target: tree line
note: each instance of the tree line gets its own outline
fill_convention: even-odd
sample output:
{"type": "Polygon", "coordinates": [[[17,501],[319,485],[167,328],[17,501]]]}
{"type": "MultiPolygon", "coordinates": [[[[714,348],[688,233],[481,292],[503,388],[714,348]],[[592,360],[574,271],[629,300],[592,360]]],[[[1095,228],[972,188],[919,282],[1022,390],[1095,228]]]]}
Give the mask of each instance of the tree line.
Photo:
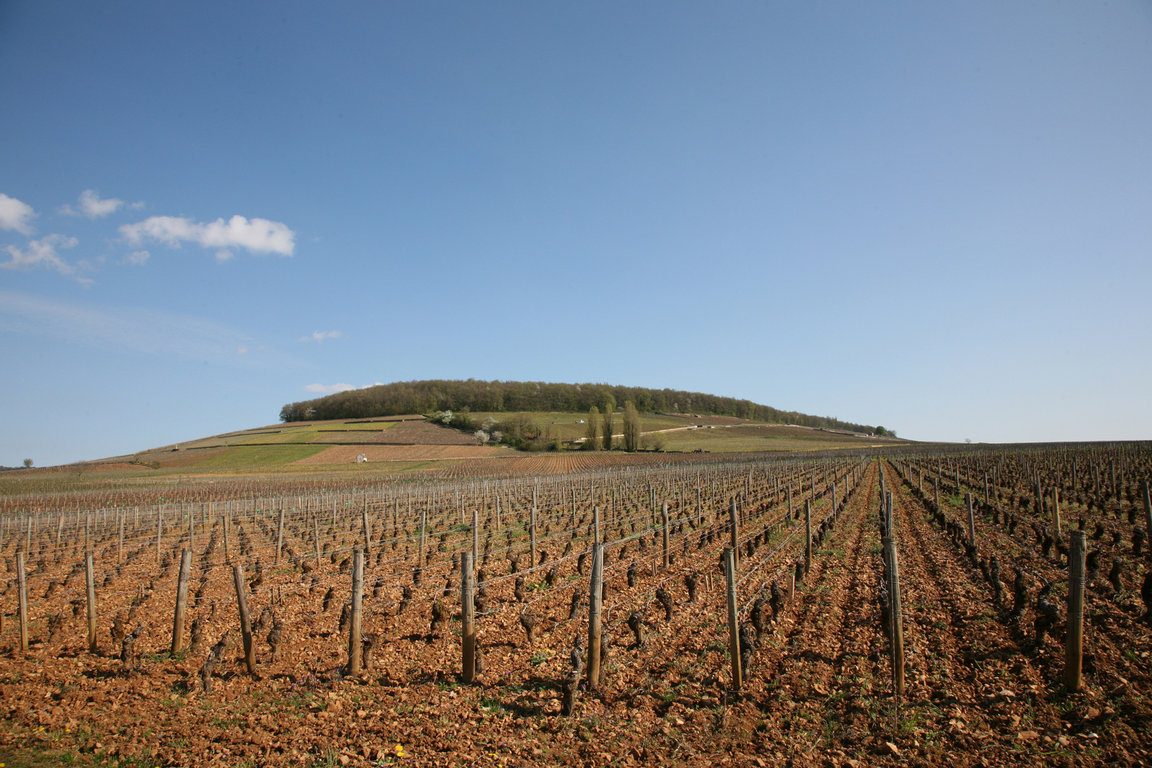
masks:
{"type": "Polygon", "coordinates": [[[613,413],[617,403],[631,402],[640,413],[681,413],[731,416],[770,423],[793,424],[809,427],[867,433],[876,432],[875,427],[783,410],[741,399],[677,390],[594,384],[483,381],[469,380],[428,380],[391,383],[342,392],[314,399],[286,404],[280,411],[280,420],[285,422],[366,418],[407,414],[427,414],[447,411],[498,412],[536,411],[587,412],[594,407],[602,413],[613,413]]]}

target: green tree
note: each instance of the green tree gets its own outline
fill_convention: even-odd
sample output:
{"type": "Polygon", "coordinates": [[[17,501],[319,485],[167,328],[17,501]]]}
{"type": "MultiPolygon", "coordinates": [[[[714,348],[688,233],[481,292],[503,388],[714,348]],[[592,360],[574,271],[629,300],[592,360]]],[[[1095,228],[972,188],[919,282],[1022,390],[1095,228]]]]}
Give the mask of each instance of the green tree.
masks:
{"type": "Polygon", "coordinates": [[[23,465],[25,468],[29,468],[33,467],[34,463],[33,459],[29,458],[25,458],[23,461],[23,465]]]}
{"type": "Polygon", "coordinates": [[[633,452],[639,449],[640,435],[640,421],[638,413],[632,401],[630,400],[625,402],[624,411],[624,446],[626,451],[633,452]]]}
{"type": "Polygon", "coordinates": [[[602,448],[607,451],[612,449],[613,439],[613,432],[614,428],[612,411],[606,409],[603,415],[602,422],[602,448]]]}
{"type": "Polygon", "coordinates": [[[598,450],[598,444],[599,409],[595,406],[592,406],[589,410],[586,426],[586,438],[583,447],[586,450],[598,450]]]}

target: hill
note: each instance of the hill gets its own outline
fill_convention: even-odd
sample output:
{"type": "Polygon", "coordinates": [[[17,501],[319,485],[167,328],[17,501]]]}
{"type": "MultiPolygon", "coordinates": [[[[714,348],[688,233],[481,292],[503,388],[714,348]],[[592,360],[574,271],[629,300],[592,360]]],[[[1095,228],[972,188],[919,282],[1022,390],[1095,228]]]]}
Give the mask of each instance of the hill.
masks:
{"type": "Polygon", "coordinates": [[[286,423],[247,429],[68,467],[21,470],[9,473],[13,486],[21,478],[65,472],[93,472],[105,478],[151,476],[210,476],[226,474],[326,475],[352,473],[418,474],[433,477],[482,476],[570,472],[601,467],[661,464],[677,461],[707,460],[709,454],[808,452],[896,445],[902,441],[794,425],[773,425],[735,417],[680,414],[642,415],[640,421],[642,450],[637,452],[564,450],[580,448],[584,433],[582,414],[557,412],[471,413],[478,422],[497,415],[503,420],[531,424],[551,436],[562,451],[524,452],[478,439],[473,434],[442,426],[421,415],[286,423]]]}
{"type": "Polygon", "coordinates": [[[427,380],[384,384],[287,404],[281,409],[280,418],[282,422],[370,418],[417,413],[427,414],[448,411],[504,413],[521,411],[585,413],[592,409],[614,411],[630,400],[641,414],[676,413],[734,417],[753,421],[847,431],[862,434],[889,434],[886,429],[779,409],[747,400],[685,391],[599,384],[482,381],[470,380],[427,380]]]}

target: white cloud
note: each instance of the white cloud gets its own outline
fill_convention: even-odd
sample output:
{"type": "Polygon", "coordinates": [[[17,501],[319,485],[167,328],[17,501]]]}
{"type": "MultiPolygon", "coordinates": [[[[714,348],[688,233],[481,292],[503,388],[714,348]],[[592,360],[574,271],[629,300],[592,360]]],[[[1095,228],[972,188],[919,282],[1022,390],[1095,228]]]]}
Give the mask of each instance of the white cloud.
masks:
{"type": "Polygon", "coordinates": [[[315,383],[303,386],[304,391],[311,393],[331,394],[346,391],[355,390],[361,388],[351,385],[342,383],[329,385],[315,383]]]}
{"type": "Polygon", "coordinates": [[[32,207],[19,200],[0,193],[0,229],[13,230],[25,235],[32,235],[31,221],[36,215],[32,207]]]}
{"type": "Polygon", "coordinates": [[[129,253],[126,258],[126,262],[133,265],[141,266],[145,264],[150,257],[150,253],[146,250],[140,250],[129,253]]]}
{"type": "Polygon", "coordinates": [[[91,219],[101,218],[114,212],[124,205],[124,201],[115,198],[101,199],[95,190],[84,190],[79,197],[80,209],[78,211],[67,204],[60,209],[60,213],[68,215],[83,215],[91,219]]]}
{"type": "Polygon", "coordinates": [[[327,339],[336,339],[342,337],[342,332],[338,330],[333,330],[329,331],[316,331],[309,335],[303,336],[299,338],[299,342],[310,342],[312,341],[321,342],[327,339]]]}
{"type": "Polygon", "coordinates": [[[273,253],[285,256],[293,256],[295,233],[284,224],[260,218],[249,219],[235,214],[227,221],[220,219],[207,223],[196,222],[184,217],[154,216],[137,223],[120,226],[120,233],[133,245],[148,240],[158,241],[174,247],[184,242],[196,243],[205,248],[212,248],[222,250],[233,248],[242,248],[259,253],[273,253]]]}
{"type": "Polygon", "coordinates": [[[217,263],[223,263],[231,260],[235,256],[232,252],[226,249],[221,249],[216,252],[215,256],[217,263]]]}
{"type": "Polygon", "coordinates": [[[30,241],[26,249],[22,249],[11,245],[4,248],[11,258],[8,262],[0,262],[0,268],[26,271],[39,268],[49,269],[66,276],[74,276],[77,270],[75,266],[67,262],[58,255],[57,249],[71,248],[76,246],[78,242],[75,238],[56,234],[52,234],[38,240],[30,241]]]}

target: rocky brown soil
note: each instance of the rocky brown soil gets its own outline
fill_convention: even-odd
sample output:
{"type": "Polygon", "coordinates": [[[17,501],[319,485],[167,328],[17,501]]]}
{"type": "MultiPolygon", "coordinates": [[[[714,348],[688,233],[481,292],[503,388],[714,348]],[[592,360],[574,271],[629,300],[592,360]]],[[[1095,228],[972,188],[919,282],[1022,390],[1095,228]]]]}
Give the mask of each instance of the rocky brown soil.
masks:
{"type": "MultiPolygon", "coordinates": [[[[203,636],[191,650],[169,655],[178,557],[159,564],[143,538],[130,562],[116,570],[106,540],[96,545],[101,612],[96,655],[86,648],[82,549],[62,547],[55,561],[31,560],[32,646],[26,655],[18,647],[13,566],[7,563],[0,669],[0,759],[8,765],[71,763],[122,765],[410,765],[414,766],[713,765],[1139,765],[1152,763],[1148,663],[1151,636],[1137,592],[1146,566],[1132,561],[1119,594],[1099,574],[1089,583],[1085,690],[1064,693],[1063,621],[1036,647],[1035,602],[1042,583],[1052,582],[1051,598],[1063,610],[1065,570],[1040,556],[1022,528],[1013,535],[984,518],[979,527],[982,555],[999,555],[1003,588],[999,601],[982,572],[931,518],[929,506],[888,462],[860,464],[859,483],[816,549],[810,570],[777,612],[768,607],[739,692],[731,690],[723,574],[716,565],[728,537],[723,503],[694,519],[685,496],[673,512],[672,565],[662,569],[659,532],[648,534],[651,514],[625,503],[611,520],[605,570],[606,678],[595,691],[581,686],[572,717],[559,714],[573,642],[586,634],[588,564],[562,548],[571,540],[561,517],[550,518],[543,565],[529,571],[522,549],[496,547],[483,567],[488,603],[477,613],[484,669],[473,686],[460,683],[459,580],[450,556],[471,539],[453,538],[442,552],[434,537],[418,585],[404,567],[415,555],[414,540],[382,535],[379,550],[368,554],[364,630],[378,638],[370,670],[346,678],[347,637],[339,622],[351,581],[345,560],[358,532],[355,522],[339,527],[318,566],[309,562],[307,517],[285,537],[296,557],[272,563],[275,523],[244,524],[251,545],[244,561],[255,634],[256,676],[245,672],[232,577],[219,543],[193,565],[188,623],[199,620],[203,636]],[[907,688],[900,702],[893,699],[889,647],[880,623],[881,546],[878,521],[880,472],[894,497],[893,518],[900,559],[907,688]],[[1014,567],[1026,569],[1029,606],[1018,619],[1011,616],[1014,567]],[[132,655],[123,661],[121,632],[141,627],[132,655]],[[432,604],[451,605],[447,624],[432,627],[432,604]],[[201,671],[218,643],[221,647],[206,690],[201,671]],[[627,620],[636,611],[645,634],[639,647],[627,620]],[[527,642],[522,615],[535,619],[535,641],[527,642]],[[688,576],[699,578],[697,601],[689,602],[688,576]],[[569,620],[574,593],[583,602],[569,620]],[[668,619],[659,593],[671,596],[668,619]]],[[[802,548],[803,519],[786,519],[783,496],[765,490],[741,527],[740,618],[750,624],[752,606],[788,582],[802,548]],[[767,542],[755,537],[771,525],[767,542]]],[[[814,507],[814,520],[831,519],[827,494],[814,507]]],[[[621,490],[644,501],[648,490],[621,490]]],[[[959,522],[959,507],[944,510],[959,522]]]]}

